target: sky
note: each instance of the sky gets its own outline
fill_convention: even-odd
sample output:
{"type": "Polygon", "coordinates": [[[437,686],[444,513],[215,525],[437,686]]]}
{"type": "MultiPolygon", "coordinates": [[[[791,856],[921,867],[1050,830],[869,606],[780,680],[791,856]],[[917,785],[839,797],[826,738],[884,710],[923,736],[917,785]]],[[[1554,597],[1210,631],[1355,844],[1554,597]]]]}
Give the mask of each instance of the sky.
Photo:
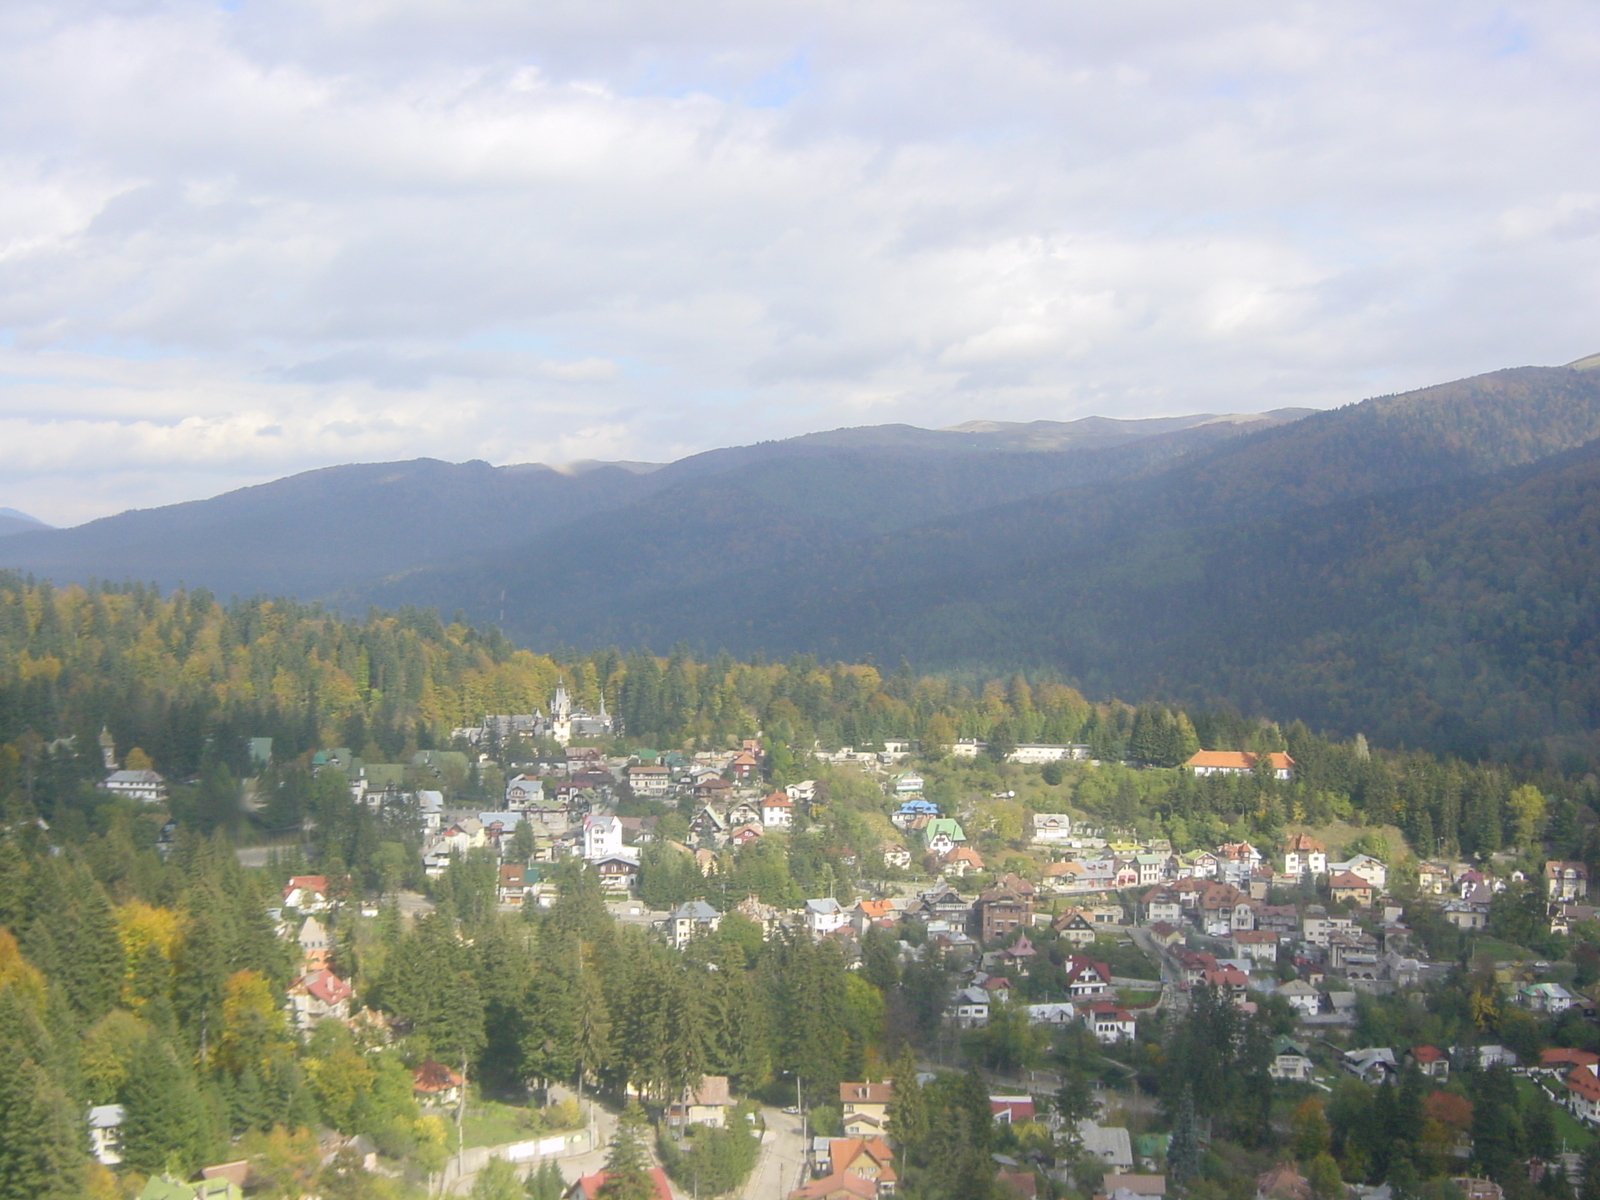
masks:
{"type": "Polygon", "coordinates": [[[282,0],[10,0],[0,7],[0,502],[58,525],[203,496],[324,465],[428,456],[458,461],[670,460],[699,450],[851,425],[1145,416],[1331,406],[1509,366],[1566,363],[1600,349],[1600,4],[1574,2],[1005,0],[282,0]]]}

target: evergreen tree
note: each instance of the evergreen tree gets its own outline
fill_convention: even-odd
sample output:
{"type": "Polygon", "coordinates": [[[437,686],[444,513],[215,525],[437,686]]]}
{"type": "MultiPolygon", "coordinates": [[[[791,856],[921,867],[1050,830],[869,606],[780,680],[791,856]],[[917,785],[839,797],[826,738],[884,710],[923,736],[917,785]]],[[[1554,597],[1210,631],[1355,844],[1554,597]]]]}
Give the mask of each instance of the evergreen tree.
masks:
{"type": "Polygon", "coordinates": [[[31,1057],[17,1057],[20,1047],[8,1040],[0,1040],[0,1051],[7,1065],[0,1072],[0,1200],[71,1200],[82,1195],[85,1164],[77,1107],[47,1071],[31,1057]]]}
{"type": "Polygon", "coordinates": [[[598,1192],[602,1200],[654,1200],[655,1190],[644,1145],[645,1114],[636,1102],[631,1102],[619,1118],[605,1164],[606,1179],[598,1192]]]}
{"type": "Polygon", "coordinates": [[[183,1175],[196,1167],[205,1149],[206,1115],[193,1081],[167,1044],[153,1035],[146,1039],[133,1061],[120,1097],[126,1113],[122,1128],[123,1158],[127,1165],[148,1175],[171,1169],[183,1175]]]}

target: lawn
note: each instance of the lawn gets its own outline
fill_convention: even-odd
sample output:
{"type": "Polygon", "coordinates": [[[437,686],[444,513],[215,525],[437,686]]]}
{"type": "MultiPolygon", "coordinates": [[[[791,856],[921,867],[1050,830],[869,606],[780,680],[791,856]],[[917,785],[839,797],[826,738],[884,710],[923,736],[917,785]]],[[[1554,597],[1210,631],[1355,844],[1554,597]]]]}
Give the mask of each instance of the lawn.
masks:
{"type": "MultiPolygon", "coordinates": [[[[1585,1152],[1595,1140],[1595,1134],[1567,1110],[1557,1105],[1552,1105],[1557,1139],[1570,1151],[1585,1152]]],[[[1515,1082],[1525,1104],[1532,1098],[1549,1103],[1544,1093],[1532,1079],[1520,1078],[1515,1082]]]]}
{"type": "Polygon", "coordinates": [[[524,1140],[531,1136],[528,1109],[489,1101],[468,1104],[464,1122],[465,1148],[494,1145],[524,1140]]]}

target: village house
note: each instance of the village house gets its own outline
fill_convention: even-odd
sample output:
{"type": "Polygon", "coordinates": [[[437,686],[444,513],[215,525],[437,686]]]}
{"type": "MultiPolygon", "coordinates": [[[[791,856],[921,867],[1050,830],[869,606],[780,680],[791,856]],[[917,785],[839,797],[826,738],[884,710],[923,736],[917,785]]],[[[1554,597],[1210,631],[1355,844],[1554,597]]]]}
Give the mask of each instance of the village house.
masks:
{"type": "Polygon", "coordinates": [[[1313,1064],[1302,1047],[1286,1036],[1280,1035],[1275,1041],[1272,1051],[1273,1059],[1267,1070],[1273,1079],[1306,1083],[1312,1076],[1313,1064]]]}
{"type": "Polygon", "coordinates": [[[326,1018],[345,1020],[350,1016],[349,1004],[353,993],[351,985],[326,968],[308,972],[293,982],[285,992],[291,1027],[302,1034],[311,1031],[317,1023],[326,1018]]]}
{"type": "Polygon", "coordinates": [[[1033,1097],[1028,1095],[1018,1096],[994,1095],[989,1097],[992,1121],[996,1124],[1007,1125],[1020,1124],[1033,1121],[1036,1115],[1033,1097]]]}
{"type": "Polygon", "coordinates": [[[1074,1000],[1102,995],[1111,989],[1111,971],[1107,964],[1094,961],[1082,955],[1071,955],[1065,963],[1068,993],[1074,1000]]]}
{"type": "Polygon", "coordinates": [[[968,840],[959,822],[952,818],[934,817],[922,829],[925,850],[929,855],[942,856],[968,840]]]}
{"type": "Polygon", "coordinates": [[[425,1106],[433,1106],[447,1108],[456,1106],[461,1099],[463,1083],[462,1077],[449,1067],[430,1058],[413,1070],[413,1092],[419,1102],[425,1106]]]}
{"type": "Polygon", "coordinates": [[[513,864],[502,864],[498,870],[497,895],[500,903],[510,905],[522,905],[532,896],[540,875],[537,870],[528,866],[513,864]]]}
{"type": "Polygon", "coordinates": [[[667,795],[671,786],[670,772],[667,767],[655,764],[638,763],[630,766],[627,771],[627,777],[630,789],[635,796],[651,798],[661,797],[667,795]]]}
{"type": "Polygon", "coordinates": [[[879,847],[880,858],[887,869],[901,870],[908,870],[911,864],[911,855],[908,849],[900,843],[884,842],[879,847]]]}
{"type": "Polygon", "coordinates": [[[1336,904],[1348,901],[1353,901],[1362,907],[1371,907],[1374,891],[1372,884],[1362,877],[1351,872],[1343,872],[1332,876],[1329,880],[1330,899],[1336,904]]]}
{"type": "Polygon", "coordinates": [[[789,829],[793,826],[794,803],[785,792],[778,791],[766,795],[760,803],[761,822],[766,829],[789,829]]]}
{"type": "Polygon", "coordinates": [[[983,1027],[987,1025],[989,1017],[990,993],[981,987],[971,986],[958,990],[953,999],[951,1010],[957,1027],[964,1030],[983,1027]]]}
{"type": "Polygon", "coordinates": [[[893,1094],[893,1081],[877,1082],[842,1082],[838,1087],[843,1126],[847,1135],[854,1137],[869,1137],[881,1135],[887,1131],[889,1122],[889,1110],[893,1094]]]}
{"type": "Polygon", "coordinates": [[[1450,1066],[1448,1057],[1441,1049],[1428,1044],[1424,1044],[1411,1049],[1408,1057],[1415,1065],[1420,1074],[1429,1078],[1442,1079],[1448,1078],[1450,1066]]]}
{"type": "Polygon", "coordinates": [[[125,1110],[121,1104],[106,1104],[89,1108],[87,1118],[91,1153],[96,1160],[106,1166],[116,1166],[122,1162],[121,1128],[125,1117],[125,1110]]]}
{"type": "Polygon", "coordinates": [[[1270,931],[1260,930],[1236,930],[1230,935],[1234,957],[1261,963],[1274,963],[1278,958],[1278,935],[1270,931]]]}
{"type": "Polygon", "coordinates": [[[1565,1082],[1569,1107],[1575,1117],[1592,1126],[1600,1126],[1600,1079],[1593,1066],[1583,1065],[1572,1070],[1567,1076],[1565,1082]]]}
{"type": "Polygon", "coordinates": [[[985,864],[981,856],[969,846],[962,845],[954,848],[942,855],[935,857],[937,871],[959,878],[968,874],[983,871],[985,864]]]}
{"type": "Polygon", "coordinates": [[[167,799],[167,786],[164,777],[152,770],[116,770],[107,775],[100,787],[114,795],[146,803],[161,803],[167,799]]]}
{"type": "Polygon", "coordinates": [[[1278,986],[1275,990],[1275,994],[1283,998],[1298,1015],[1309,1016],[1317,1014],[1321,1006],[1320,994],[1317,988],[1304,980],[1292,979],[1278,986]]]}
{"type": "Polygon", "coordinates": [[[1073,827],[1070,816],[1063,813],[1034,813],[1031,818],[1032,832],[1031,839],[1034,844],[1047,846],[1064,844],[1071,840],[1073,827]]]}
{"type": "Polygon", "coordinates": [[[892,1164],[893,1155],[887,1143],[880,1137],[847,1137],[832,1139],[829,1145],[829,1164],[831,1176],[853,1176],[874,1185],[878,1197],[894,1195],[897,1176],[892,1164]]]}
{"type": "Polygon", "coordinates": [[[621,824],[615,816],[600,814],[590,814],[583,819],[582,827],[583,845],[582,855],[585,860],[596,862],[601,859],[625,855],[621,824]]]}
{"type": "Polygon", "coordinates": [[[505,789],[505,803],[507,808],[513,810],[524,810],[543,801],[545,797],[542,781],[536,774],[519,773],[508,780],[505,789]]]}
{"type": "Polygon", "coordinates": [[[1371,886],[1375,895],[1384,891],[1387,887],[1387,867],[1383,861],[1365,853],[1355,855],[1343,862],[1331,862],[1328,867],[1331,874],[1338,875],[1344,873],[1354,874],[1367,881],[1371,886]]]}
{"type": "Polygon", "coordinates": [[[328,879],[322,875],[292,876],[283,889],[283,907],[309,913],[327,911],[330,906],[328,895],[328,879]]]}
{"type": "Polygon", "coordinates": [[[1052,922],[1052,928],[1061,938],[1080,948],[1095,942],[1097,935],[1097,931],[1085,912],[1081,909],[1074,907],[1065,911],[1052,922]]]}
{"type": "Polygon", "coordinates": [[[1575,861],[1551,861],[1544,863],[1544,876],[1547,900],[1558,902],[1570,902],[1584,898],[1587,894],[1587,864],[1575,861]]]}
{"type": "MultiPolygon", "coordinates": [[[[1245,776],[1254,773],[1258,756],[1252,752],[1202,750],[1195,753],[1184,765],[1197,776],[1222,775],[1245,776]]],[[[1294,760],[1285,752],[1271,752],[1266,756],[1274,779],[1286,781],[1293,777],[1294,760]]]]}
{"type": "Polygon", "coordinates": [[[714,1128],[724,1128],[730,1103],[729,1078],[723,1075],[704,1075],[697,1088],[687,1089],[667,1109],[667,1122],[670,1129],[696,1124],[714,1128]]]}
{"type": "Polygon", "coordinates": [[[815,937],[819,938],[830,934],[844,926],[847,920],[847,913],[835,898],[829,897],[806,900],[804,907],[804,917],[807,929],[815,937]]]}
{"type": "Polygon", "coordinates": [[[1105,1045],[1133,1039],[1136,1031],[1136,1023],[1130,1012],[1112,1001],[1100,1001],[1089,1005],[1086,1015],[1086,1023],[1098,1041],[1105,1045]]]}
{"type": "Polygon", "coordinates": [[[986,942],[1003,938],[1018,929],[1025,929],[1032,925],[1032,907],[1031,897],[1024,897],[1011,887],[995,886],[980,893],[974,906],[977,912],[981,939],[986,942]]]}
{"type": "Polygon", "coordinates": [[[702,899],[685,902],[673,911],[667,921],[669,942],[677,949],[682,950],[697,934],[713,932],[720,926],[721,915],[702,899]]]}
{"type": "Polygon", "coordinates": [[[596,872],[602,891],[613,894],[628,894],[636,888],[641,866],[636,858],[628,855],[616,854],[592,860],[590,864],[596,872]]]}
{"type": "Polygon", "coordinates": [[[1297,877],[1306,875],[1319,876],[1328,873],[1328,860],[1325,846],[1307,833],[1291,835],[1286,844],[1282,870],[1285,875],[1297,877]]]}

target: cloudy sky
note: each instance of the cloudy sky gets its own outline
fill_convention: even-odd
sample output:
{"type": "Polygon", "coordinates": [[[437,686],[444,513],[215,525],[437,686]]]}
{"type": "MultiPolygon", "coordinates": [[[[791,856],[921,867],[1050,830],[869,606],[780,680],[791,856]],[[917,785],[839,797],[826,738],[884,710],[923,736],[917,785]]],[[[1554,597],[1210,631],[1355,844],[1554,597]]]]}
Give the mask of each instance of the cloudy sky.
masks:
{"type": "Polygon", "coordinates": [[[234,0],[7,0],[0,15],[0,501],[57,524],[202,495],[326,464],[428,456],[496,462],[674,458],[696,450],[852,424],[1149,415],[1331,405],[1509,365],[1563,363],[1600,349],[1600,4],[1554,2],[1071,0],[234,0]]]}

